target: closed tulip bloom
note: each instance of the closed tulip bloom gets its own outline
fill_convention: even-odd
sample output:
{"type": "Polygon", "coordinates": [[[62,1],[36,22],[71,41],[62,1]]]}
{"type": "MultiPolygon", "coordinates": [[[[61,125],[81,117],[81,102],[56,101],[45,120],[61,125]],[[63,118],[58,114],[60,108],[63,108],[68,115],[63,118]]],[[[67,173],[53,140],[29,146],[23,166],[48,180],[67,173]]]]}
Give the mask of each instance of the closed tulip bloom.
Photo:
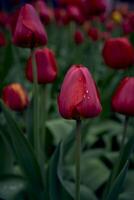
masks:
{"type": "MultiPolygon", "coordinates": [[[[37,71],[38,83],[43,84],[47,83],[51,83],[56,79],[57,75],[57,66],[55,56],[52,50],[48,49],[49,48],[45,48],[43,49],[39,49],[35,50],[34,55],[35,53],[35,58],[37,66],[37,71]]],[[[28,60],[26,68],[26,75],[27,79],[31,82],[33,82],[33,71],[32,64],[32,60],[31,56],[28,60]]]]}
{"type": "Polygon", "coordinates": [[[79,8],[75,6],[68,6],[67,11],[68,17],[69,15],[70,21],[72,21],[70,20],[77,22],[75,23],[82,24],[84,22],[84,18],[82,14],[83,13],[81,13],[79,8]]]}
{"type": "Polygon", "coordinates": [[[53,13],[51,9],[46,5],[44,1],[40,0],[38,1],[36,1],[35,6],[36,9],[39,14],[41,20],[43,24],[47,25],[47,24],[51,23],[51,20],[52,22],[54,15],[53,17],[53,13]]]}
{"type": "Polygon", "coordinates": [[[100,33],[99,29],[95,28],[96,27],[92,27],[88,30],[88,34],[89,38],[93,41],[96,41],[100,39],[100,33]]]}
{"type": "Polygon", "coordinates": [[[32,5],[26,4],[21,8],[19,16],[17,22],[16,27],[13,38],[13,43],[17,46],[23,47],[26,48],[31,48],[46,45],[47,41],[47,35],[43,26],[35,10],[32,5]]]}
{"type": "Polygon", "coordinates": [[[102,109],[100,101],[100,99],[96,85],[88,69],[82,65],[73,65],[69,70],[66,75],[61,88],[60,94],[58,100],[59,111],[62,116],[67,119],[90,118],[95,117],[99,115],[102,109]]]}
{"type": "Polygon", "coordinates": [[[127,77],[123,79],[117,88],[114,95],[112,99],[112,107],[114,111],[128,116],[134,116],[134,77],[127,77]]]}
{"type": "Polygon", "coordinates": [[[91,15],[99,15],[103,14],[106,10],[107,6],[107,1],[105,0],[87,0],[87,5],[88,5],[87,9],[90,10],[87,12],[91,15]]]}
{"type": "Polygon", "coordinates": [[[15,111],[22,111],[28,106],[29,102],[27,93],[23,87],[18,83],[14,83],[9,85],[4,88],[2,94],[2,98],[5,104],[10,108],[15,111]]]}
{"type": "Polygon", "coordinates": [[[129,67],[129,66],[133,64],[134,52],[133,48],[131,44],[128,39],[124,37],[125,38],[111,38],[106,41],[104,45],[102,53],[103,55],[104,60],[106,64],[107,65],[112,68],[117,69],[125,69],[129,67]]]}
{"type": "Polygon", "coordinates": [[[77,45],[82,44],[84,41],[84,36],[82,32],[78,30],[77,30],[74,35],[74,40],[77,45]]]}

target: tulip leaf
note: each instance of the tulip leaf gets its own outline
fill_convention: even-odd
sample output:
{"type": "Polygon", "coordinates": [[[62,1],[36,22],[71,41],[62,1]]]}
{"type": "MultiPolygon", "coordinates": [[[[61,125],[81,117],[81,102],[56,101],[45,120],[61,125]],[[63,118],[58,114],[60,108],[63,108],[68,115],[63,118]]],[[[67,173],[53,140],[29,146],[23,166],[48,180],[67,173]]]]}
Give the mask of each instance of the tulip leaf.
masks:
{"type": "Polygon", "coordinates": [[[105,198],[105,200],[117,200],[120,193],[125,179],[128,169],[128,160],[119,174],[116,178],[111,187],[109,191],[109,192],[105,198]]]}
{"type": "Polygon", "coordinates": [[[60,200],[58,199],[70,200],[72,199],[67,193],[62,186],[58,177],[57,172],[58,163],[60,154],[60,148],[61,144],[59,144],[52,157],[49,164],[49,194],[50,200],[60,200]]]}
{"type": "Polygon", "coordinates": [[[108,182],[105,190],[104,193],[103,197],[105,197],[110,189],[113,183],[113,182],[118,175],[121,171],[125,165],[126,163],[130,158],[132,152],[134,148],[134,136],[131,136],[128,141],[124,148],[120,153],[120,154],[119,158],[112,171],[108,182]]]}
{"type": "MultiPolygon", "coordinates": [[[[70,180],[65,179],[65,175],[64,168],[65,167],[64,162],[65,158],[67,154],[67,153],[71,153],[69,152],[70,148],[74,145],[75,136],[74,135],[74,131],[61,143],[60,150],[60,156],[58,166],[58,176],[62,185],[63,185],[66,190],[71,196],[74,200],[75,198],[75,182],[71,182],[70,180]]],[[[81,186],[80,195],[82,200],[89,200],[87,199],[93,200],[97,200],[96,196],[95,195],[91,190],[90,188],[86,186],[81,184],[81,186]]],[[[90,177],[90,174],[89,175],[90,177]]]]}
{"type": "MultiPolygon", "coordinates": [[[[30,182],[30,184],[40,191],[42,187],[42,179],[41,175],[40,168],[37,161],[34,153],[29,142],[28,141],[25,137],[23,133],[18,125],[14,119],[11,113],[7,107],[6,107],[2,101],[0,101],[1,106],[5,117],[7,121],[8,131],[11,141],[11,145],[14,149],[13,150],[17,159],[17,161],[20,166],[30,182]]],[[[9,140],[8,142],[10,142],[9,140]]]]}
{"type": "Polygon", "coordinates": [[[50,200],[57,200],[61,199],[60,190],[59,192],[60,188],[60,183],[57,176],[57,167],[59,156],[59,147],[61,146],[58,146],[54,154],[53,155],[49,164],[49,187],[50,185],[49,190],[50,200]]]}
{"type": "Polygon", "coordinates": [[[4,199],[9,200],[7,199],[14,200],[16,195],[17,195],[21,192],[25,190],[27,185],[26,181],[21,177],[16,175],[8,175],[4,176],[0,176],[0,199],[4,199]]]}

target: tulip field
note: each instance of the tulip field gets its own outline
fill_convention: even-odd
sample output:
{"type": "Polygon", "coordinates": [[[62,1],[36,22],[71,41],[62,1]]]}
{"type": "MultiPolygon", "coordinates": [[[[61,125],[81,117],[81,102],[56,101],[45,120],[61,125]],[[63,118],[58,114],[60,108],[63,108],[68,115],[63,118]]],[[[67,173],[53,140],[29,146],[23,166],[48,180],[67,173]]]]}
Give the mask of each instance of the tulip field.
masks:
{"type": "Polygon", "coordinates": [[[18,1],[14,1],[13,9],[9,12],[5,10],[0,10],[0,200],[122,200],[134,200],[134,86],[134,12],[128,4],[121,4],[106,0],[57,0],[53,5],[51,1],[47,3],[43,0],[35,0],[19,6],[18,1]]]}

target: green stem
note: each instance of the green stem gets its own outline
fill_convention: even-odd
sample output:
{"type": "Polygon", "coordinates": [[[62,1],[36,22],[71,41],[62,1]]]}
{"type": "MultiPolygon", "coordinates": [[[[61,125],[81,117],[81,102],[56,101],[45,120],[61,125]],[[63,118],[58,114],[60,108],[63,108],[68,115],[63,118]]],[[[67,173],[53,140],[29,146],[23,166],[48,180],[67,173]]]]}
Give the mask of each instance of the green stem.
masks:
{"type": "Polygon", "coordinates": [[[121,149],[123,149],[125,144],[126,137],[127,133],[127,130],[129,118],[130,117],[126,116],[124,122],[124,128],[122,138],[121,145],[121,149]]]}
{"type": "Polygon", "coordinates": [[[80,166],[81,150],[81,131],[80,133],[81,129],[81,120],[76,120],[76,194],[75,198],[76,200],[80,200],[80,166]]]}
{"type": "Polygon", "coordinates": [[[38,86],[37,68],[34,52],[32,49],[32,59],[33,75],[33,88],[34,92],[33,90],[34,94],[34,117],[33,115],[34,119],[33,123],[34,129],[34,144],[35,152],[37,156],[38,159],[40,155],[40,143],[39,128],[39,101],[38,86]]]}

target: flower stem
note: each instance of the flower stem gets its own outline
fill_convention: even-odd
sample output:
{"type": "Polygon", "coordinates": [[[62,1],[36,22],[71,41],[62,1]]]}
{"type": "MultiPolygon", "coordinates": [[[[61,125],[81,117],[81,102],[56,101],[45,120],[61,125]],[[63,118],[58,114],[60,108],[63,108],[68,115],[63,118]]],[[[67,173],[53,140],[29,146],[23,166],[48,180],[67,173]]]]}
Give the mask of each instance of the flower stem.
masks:
{"type": "Polygon", "coordinates": [[[124,124],[124,128],[122,138],[121,145],[121,149],[125,148],[124,147],[126,138],[128,125],[129,117],[127,116],[125,116],[124,124]]]}
{"type": "Polygon", "coordinates": [[[34,100],[34,125],[33,123],[34,129],[34,144],[35,152],[37,156],[37,158],[39,158],[40,152],[40,143],[39,128],[39,101],[38,86],[37,68],[36,63],[34,52],[32,49],[32,59],[33,75],[33,84],[34,100]]]}
{"type": "Polygon", "coordinates": [[[76,194],[75,198],[76,200],[80,200],[80,166],[81,150],[81,131],[80,133],[81,129],[81,120],[79,119],[80,120],[76,120],[76,194]]]}

